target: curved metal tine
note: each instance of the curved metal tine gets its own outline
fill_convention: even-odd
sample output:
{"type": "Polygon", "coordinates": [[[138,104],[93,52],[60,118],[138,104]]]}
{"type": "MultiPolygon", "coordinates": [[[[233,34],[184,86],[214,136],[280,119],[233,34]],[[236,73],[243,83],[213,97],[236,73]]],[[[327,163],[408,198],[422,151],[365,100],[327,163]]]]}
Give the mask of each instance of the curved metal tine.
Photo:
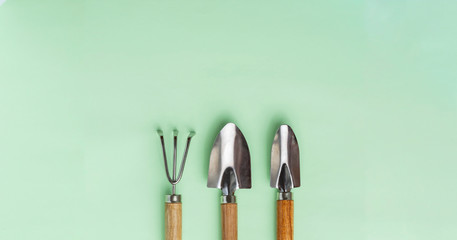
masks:
{"type": "Polygon", "coordinates": [[[170,176],[169,173],[167,161],[165,146],[163,134],[162,130],[158,130],[157,132],[160,138],[162,147],[164,162],[166,174],[169,182],[173,184],[173,181],[170,176]]]}
{"type": "Polygon", "coordinates": [[[189,148],[191,140],[191,139],[195,134],[195,132],[193,131],[191,131],[188,136],[186,146],[183,157],[180,167],[180,171],[179,172],[177,180],[176,178],[176,183],[177,183],[181,180],[183,173],[186,161],[189,148]]]}
{"type": "Polygon", "coordinates": [[[173,182],[177,183],[176,179],[177,157],[177,141],[178,131],[175,129],[173,132],[174,149],[173,152],[173,182]]]}

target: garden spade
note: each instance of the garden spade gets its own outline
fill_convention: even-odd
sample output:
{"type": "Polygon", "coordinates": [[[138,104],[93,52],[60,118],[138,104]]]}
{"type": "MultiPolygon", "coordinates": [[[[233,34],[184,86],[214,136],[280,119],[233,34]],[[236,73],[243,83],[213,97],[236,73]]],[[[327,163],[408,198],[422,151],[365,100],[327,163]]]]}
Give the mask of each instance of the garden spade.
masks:
{"type": "Polygon", "coordinates": [[[277,131],[273,141],[271,152],[271,154],[270,187],[279,189],[277,203],[277,240],[293,240],[293,206],[294,208],[291,189],[300,186],[299,150],[297,140],[293,131],[288,125],[281,125],[277,131]]]}
{"type": "Polygon", "coordinates": [[[242,189],[251,188],[251,170],[249,149],[246,141],[239,128],[234,123],[227,123],[222,129],[216,138],[211,152],[210,159],[207,186],[210,188],[218,188],[222,190],[221,205],[221,213],[222,235],[222,240],[237,240],[237,205],[234,192],[238,189],[242,189]]]}

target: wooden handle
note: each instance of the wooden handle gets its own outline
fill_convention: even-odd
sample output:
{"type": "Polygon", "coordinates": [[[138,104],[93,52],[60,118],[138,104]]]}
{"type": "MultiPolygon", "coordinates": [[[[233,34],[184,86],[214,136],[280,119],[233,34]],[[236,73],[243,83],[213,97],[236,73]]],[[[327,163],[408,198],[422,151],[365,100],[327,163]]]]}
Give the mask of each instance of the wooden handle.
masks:
{"type": "Polygon", "coordinates": [[[222,218],[222,240],[237,240],[237,204],[235,203],[223,203],[225,204],[221,204],[222,218]]]}
{"type": "Polygon", "coordinates": [[[182,238],[182,204],[180,203],[166,203],[165,206],[165,239],[168,240],[181,240],[182,238]]]}
{"type": "Polygon", "coordinates": [[[277,203],[277,240],[293,240],[293,209],[294,207],[293,200],[278,200],[277,203]]]}

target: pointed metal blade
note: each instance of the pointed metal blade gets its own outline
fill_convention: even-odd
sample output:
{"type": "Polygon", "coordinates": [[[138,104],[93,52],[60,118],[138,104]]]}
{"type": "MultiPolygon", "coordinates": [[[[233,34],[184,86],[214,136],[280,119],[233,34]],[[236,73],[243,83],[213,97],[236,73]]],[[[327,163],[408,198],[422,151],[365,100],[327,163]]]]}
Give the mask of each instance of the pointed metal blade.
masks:
{"type": "Polygon", "coordinates": [[[245,139],[239,128],[234,123],[227,123],[222,129],[216,138],[211,152],[210,159],[207,186],[210,188],[219,188],[223,190],[224,195],[233,194],[236,189],[243,188],[251,188],[251,169],[249,148],[245,139]]]}
{"type": "Polygon", "coordinates": [[[278,188],[282,192],[290,192],[291,189],[300,186],[300,175],[299,152],[298,142],[294,133],[288,125],[281,125],[277,131],[272,145],[271,154],[270,186],[273,188],[278,188]]]}

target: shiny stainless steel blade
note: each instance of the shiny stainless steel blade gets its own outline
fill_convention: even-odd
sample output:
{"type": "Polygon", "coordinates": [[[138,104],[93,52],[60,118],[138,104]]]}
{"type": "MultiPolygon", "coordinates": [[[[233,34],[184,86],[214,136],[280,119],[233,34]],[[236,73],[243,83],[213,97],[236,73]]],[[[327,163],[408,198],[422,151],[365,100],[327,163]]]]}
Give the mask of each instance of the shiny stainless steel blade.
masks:
{"type": "Polygon", "coordinates": [[[207,186],[210,188],[218,188],[222,189],[223,195],[233,195],[236,189],[243,188],[251,188],[251,172],[250,155],[247,143],[239,128],[234,123],[227,123],[222,129],[216,138],[211,152],[210,159],[207,186]]]}
{"type": "Polygon", "coordinates": [[[273,188],[278,188],[282,192],[290,192],[291,189],[300,186],[300,175],[299,152],[298,142],[292,129],[287,125],[281,125],[277,131],[272,145],[271,154],[270,186],[273,188]]]}

